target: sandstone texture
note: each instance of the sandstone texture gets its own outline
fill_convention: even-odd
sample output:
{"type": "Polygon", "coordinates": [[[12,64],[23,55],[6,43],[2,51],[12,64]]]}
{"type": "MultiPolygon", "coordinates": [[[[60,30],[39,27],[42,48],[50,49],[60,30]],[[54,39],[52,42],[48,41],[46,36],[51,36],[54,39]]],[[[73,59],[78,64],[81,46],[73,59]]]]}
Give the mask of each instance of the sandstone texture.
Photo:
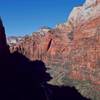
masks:
{"type": "Polygon", "coordinates": [[[74,85],[79,90],[81,94],[94,100],[100,100],[100,0],[86,0],[86,2],[82,5],[84,6],[75,7],[72,11],[66,23],[58,25],[55,29],[51,29],[46,32],[43,34],[41,34],[41,31],[35,33],[30,36],[28,36],[24,37],[22,42],[18,44],[16,44],[10,47],[11,52],[18,51],[27,57],[32,60],[40,60],[44,61],[49,71],[53,78],[50,83],[54,84],[65,85],[69,85],[73,86],[74,85]]]}
{"type": "MultiPolygon", "coordinates": [[[[29,39],[27,43],[31,42],[33,41],[30,41],[29,37],[26,37],[22,39],[20,40],[21,37],[10,37],[6,39],[5,31],[2,22],[0,18],[0,85],[0,93],[1,91],[0,99],[7,100],[34,100],[32,99],[39,100],[66,100],[67,98],[71,100],[73,100],[73,98],[77,100],[90,100],[80,94],[76,89],[75,87],[63,86],[48,84],[48,81],[52,79],[52,78],[49,73],[45,72],[47,71],[47,69],[43,61],[42,61],[42,55],[34,55],[34,60],[26,58],[27,55],[27,57],[31,58],[29,54],[29,57],[28,54],[26,55],[25,49],[23,49],[25,46],[22,47],[23,41],[23,39],[27,40],[28,39],[29,39]],[[7,44],[8,42],[11,49],[12,48],[12,52],[10,52],[7,44]],[[17,46],[13,48],[11,47],[15,46],[15,45],[17,46]],[[35,60],[36,59],[41,59],[41,60],[35,60]],[[22,43],[21,44],[21,45],[18,44],[22,43]],[[14,52],[15,51],[17,52],[14,52]]],[[[43,47],[47,47],[46,48],[42,50],[44,50],[48,51],[49,49],[49,45],[51,44],[51,40],[50,40],[48,45],[48,43],[43,47]]],[[[46,30],[42,30],[42,35],[44,34],[43,32],[47,32],[47,28],[46,30]]],[[[36,54],[40,54],[42,53],[38,53],[40,50],[37,51],[36,54]]],[[[37,44],[36,46],[34,49],[35,51],[35,48],[37,49],[37,44]]],[[[39,35],[37,36],[41,36],[39,32],[39,35]]],[[[35,37],[34,39],[37,38],[39,37],[35,37]]],[[[27,41],[23,42],[26,43],[26,42],[27,41]]],[[[27,48],[26,50],[28,50],[27,48]]],[[[29,47],[30,49],[30,46],[29,47]]]]}

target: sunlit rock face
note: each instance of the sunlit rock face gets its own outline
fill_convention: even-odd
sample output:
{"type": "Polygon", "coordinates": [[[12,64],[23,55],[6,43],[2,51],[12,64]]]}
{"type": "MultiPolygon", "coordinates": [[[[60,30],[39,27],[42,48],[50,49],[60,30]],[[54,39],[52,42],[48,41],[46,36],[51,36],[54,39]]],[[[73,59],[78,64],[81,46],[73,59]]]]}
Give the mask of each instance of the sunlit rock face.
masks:
{"type": "Polygon", "coordinates": [[[85,4],[83,4],[87,7],[94,5],[96,5],[100,3],[100,0],[86,0],[85,4]]]}
{"type": "Polygon", "coordinates": [[[82,94],[87,97],[91,98],[94,100],[99,100],[100,98],[100,0],[86,0],[86,2],[81,6],[73,8],[73,9],[66,23],[58,25],[55,29],[51,29],[46,33],[45,34],[35,33],[31,36],[24,37],[23,42],[20,43],[12,47],[11,48],[11,52],[18,51],[23,54],[27,57],[32,60],[37,60],[35,59],[43,60],[49,69],[50,67],[49,72],[53,78],[51,81],[52,84],[67,85],[75,86],[80,92],[82,94]]]}
{"type": "Polygon", "coordinates": [[[75,7],[72,11],[69,17],[67,22],[65,23],[71,26],[72,27],[71,31],[75,31],[74,32],[75,37],[79,38],[83,37],[82,38],[91,36],[95,35],[95,33],[98,28],[100,24],[99,25],[100,19],[100,1],[98,0],[86,0],[86,2],[82,5],[84,6],[75,7]],[[78,32],[76,36],[75,32],[79,31],[78,30],[82,31],[80,32],[78,32]],[[82,34],[80,33],[83,32],[82,34]]]}

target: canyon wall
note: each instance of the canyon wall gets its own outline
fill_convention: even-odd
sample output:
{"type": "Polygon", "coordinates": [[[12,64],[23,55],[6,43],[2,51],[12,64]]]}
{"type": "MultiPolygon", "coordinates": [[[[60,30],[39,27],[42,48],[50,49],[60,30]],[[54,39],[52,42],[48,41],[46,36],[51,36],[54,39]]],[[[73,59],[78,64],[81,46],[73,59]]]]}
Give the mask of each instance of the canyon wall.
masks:
{"type": "Polygon", "coordinates": [[[67,85],[76,86],[76,87],[83,95],[91,98],[94,100],[99,100],[100,98],[100,0],[86,0],[86,2],[82,5],[84,6],[75,7],[72,11],[67,21],[63,24],[57,25],[56,29],[51,29],[46,32],[43,33],[45,34],[41,34],[41,31],[35,33],[30,36],[28,36],[24,37],[22,42],[18,44],[16,44],[10,47],[11,52],[17,51],[21,53],[27,57],[31,60],[40,60],[44,61],[47,67],[48,68],[49,68],[48,72],[50,73],[53,78],[50,83],[52,84],[67,85]]]}

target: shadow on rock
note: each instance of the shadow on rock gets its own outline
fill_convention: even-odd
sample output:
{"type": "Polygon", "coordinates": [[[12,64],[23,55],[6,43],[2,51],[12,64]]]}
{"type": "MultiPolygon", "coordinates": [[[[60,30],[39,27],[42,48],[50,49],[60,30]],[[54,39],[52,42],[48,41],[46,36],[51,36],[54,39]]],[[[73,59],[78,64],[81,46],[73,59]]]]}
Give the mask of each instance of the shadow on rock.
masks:
{"type": "Polygon", "coordinates": [[[0,89],[1,93],[0,100],[87,100],[87,99],[83,97],[79,94],[75,88],[68,87],[64,87],[54,86],[47,83],[47,82],[51,80],[52,78],[47,72],[46,73],[47,69],[42,61],[37,60],[35,61],[31,61],[27,58],[21,54],[17,52],[15,52],[12,54],[8,53],[10,54],[1,62],[0,63],[0,78],[1,87],[0,89]]]}

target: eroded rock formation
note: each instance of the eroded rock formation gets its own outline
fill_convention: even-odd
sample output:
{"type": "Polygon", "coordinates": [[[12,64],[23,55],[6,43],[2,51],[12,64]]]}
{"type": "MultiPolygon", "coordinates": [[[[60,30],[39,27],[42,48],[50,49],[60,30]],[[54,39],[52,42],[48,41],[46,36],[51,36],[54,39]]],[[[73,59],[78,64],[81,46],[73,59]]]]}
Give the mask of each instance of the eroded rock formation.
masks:
{"type": "Polygon", "coordinates": [[[11,48],[11,52],[16,51],[16,50],[23,54],[27,57],[32,60],[38,59],[39,60],[43,60],[50,69],[49,71],[54,78],[54,79],[50,82],[54,84],[67,85],[67,84],[76,86],[77,89],[84,95],[88,97],[90,97],[94,100],[99,100],[100,96],[100,0],[86,0],[86,2],[82,5],[84,6],[75,7],[73,10],[66,23],[59,25],[54,29],[49,30],[47,33],[43,34],[38,33],[34,34],[31,36],[25,37],[21,43],[12,47],[11,48]]]}
{"type": "MultiPolygon", "coordinates": [[[[20,42],[22,42],[24,41],[19,41],[18,45],[17,43],[17,49],[14,49],[17,51],[13,53],[8,52],[10,51],[6,42],[6,38],[4,28],[1,20],[0,19],[1,24],[0,25],[0,94],[0,100],[64,100],[68,99],[73,100],[73,98],[77,100],[88,100],[88,99],[82,96],[75,88],[76,87],[62,86],[52,85],[47,83],[48,81],[52,79],[52,78],[49,73],[46,72],[47,70],[43,61],[41,60],[37,60],[31,61],[23,55],[24,53],[27,57],[28,55],[28,53],[24,52],[26,50],[22,49],[25,47],[20,45],[20,42]],[[23,47],[21,48],[19,47],[23,47]],[[19,53],[20,52],[22,53],[19,53]]],[[[52,41],[52,39],[43,47],[47,47],[46,48],[42,50],[44,50],[48,51],[51,45],[52,41]]],[[[40,57],[41,51],[39,54],[40,49],[37,50],[39,51],[35,53],[39,55],[34,55],[34,57],[38,57],[33,59],[42,59],[42,54],[40,57]]],[[[13,47],[15,43],[15,42],[12,41],[10,46],[13,47]]],[[[31,43],[30,39],[26,37],[25,40],[29,39],[27,43],[31,43]]],[[[38,48],[37,45],[36,46],[33,50],[37,49],[38,48]]],[[[34,40],[35,38],[37,39],[39,37],[35,37],[34,40]]],[[[31,46],[33,45],[34,47],[34,42],[31,46]]],[[[30,45],[29,48],[31,48],[30,45]]],[[[31,53],[33,54],[31,50],[31,53]]],[[[25,42],[26,44],[26,41],[25,42]]],[[[30,52],[30,49],[29,50],[30,52]]]]}

